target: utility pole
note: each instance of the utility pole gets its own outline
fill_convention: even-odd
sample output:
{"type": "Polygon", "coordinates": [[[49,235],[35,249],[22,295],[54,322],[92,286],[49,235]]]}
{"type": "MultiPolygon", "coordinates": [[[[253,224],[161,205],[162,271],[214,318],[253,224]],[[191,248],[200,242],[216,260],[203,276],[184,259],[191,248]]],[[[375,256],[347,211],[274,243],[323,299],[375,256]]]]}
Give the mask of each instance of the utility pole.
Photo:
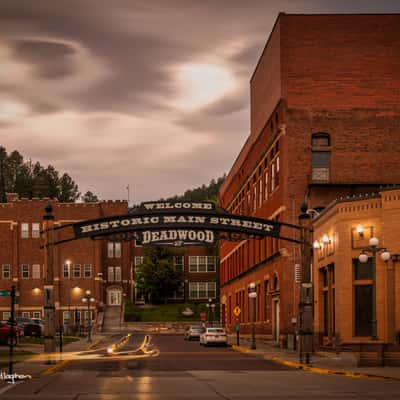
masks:
{"type": "Polygon", "coordinates": [[[307,212],[307,204],[303,203],[301,207],[301,213],[299,216],[299,223],[301,227],[301,279],[299,313],[299,321],[300,327],[299,332],[300,336],[299,351],[299,356],[300,364],[304,362],[308,365],[311,361],[311,354],[313,350],[313,287],[311,279],[311,264],[312,250],[311,239],[310,216],[307,212]]]}
{"type": "MultiPolygon", "coordinates": [[[[53,208],[51,204],[48,204],[45,208],[46,213],[43,218],[44,220],[44,233],[45,265],[44,301],[44,353],[55,353],[56,349],[55,336],[55,315],[54,292],[54,221],[53,208]]],[[[49,363],[51,363],[51,359],[49,359],[49,363]]]]}

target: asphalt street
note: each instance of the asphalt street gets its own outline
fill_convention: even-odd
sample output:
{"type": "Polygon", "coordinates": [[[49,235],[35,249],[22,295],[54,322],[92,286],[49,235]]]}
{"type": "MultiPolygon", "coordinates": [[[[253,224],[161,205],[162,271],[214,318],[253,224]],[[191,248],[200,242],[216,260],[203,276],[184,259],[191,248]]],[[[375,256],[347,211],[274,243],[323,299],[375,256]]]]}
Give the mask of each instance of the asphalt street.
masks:
{"type": "Polygon", "coordinates": [[[144,334],[134,334],[111,354],[107,355],[106,347],[118,342],[122,335],[112,337],[100,345],[100,350],[89,353],[81,352],[75,360],[53,374],[16,385],[0,395],[1,399],[26,399],[83,400],[102,399],[106,400],[123,399],[153,400],[170,399],[230,399],[234,400],[247,399],[399,399],[400,391],[400,382],[377,381],[330,375],[322,375],[291,369],[255,356],[240,353],[224,347],[209,347],[205,348],[195,341],[184,341],[182,335],[154,335],[149,345],[144,346],[144,334]]]}

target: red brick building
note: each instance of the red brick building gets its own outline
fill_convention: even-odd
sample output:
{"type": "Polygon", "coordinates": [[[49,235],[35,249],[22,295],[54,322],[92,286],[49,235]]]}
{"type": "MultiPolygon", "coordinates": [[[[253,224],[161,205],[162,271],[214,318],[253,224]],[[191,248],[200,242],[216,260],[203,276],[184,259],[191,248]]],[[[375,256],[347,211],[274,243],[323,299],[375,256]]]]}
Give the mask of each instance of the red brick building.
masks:
{"type": "MultiPolygon", "coordinates": [[[[53,207],[55,227],[80,221],[125,214],[129,211],[127,201],[105,201],[94,203],[61,203],[55,200],[45,199],[20,199],[14,194],[7,194],[7,203],[0,203],[0,290],[8,290],[15,284],[18,296],[17,316],[36,317],[43,317],[44,252],[40,247],[43,243],[40,232],[43,226],[44,207],[50,202],[53,207]]],[[[54,271],[56,319],[59,324],[82,322],[87,321],[87,304],[81,302],[86,290],[90,290],[95,301],[91,307],[92,312],[108,306],[121,306],[125,297],[135,299],[135,267],[143,253],[143,248],[135,246],[134,242],[115,242],[104,240],[81,239],[59,245],[55,248],[54,271]]],[[[195,246],[181,249],[181,255],[176,260],[176,265],[185,269],[183,290],[175,294],[175,301],[207,302],[208,298],[217,298],[217,259],[210,249],[195,246]]],[[[0,297],[0,319],[8,319],[10,311],[10,297],[0,297]]],[[[55,230],[55,241],[65,239],[67,235],[61,230],[55,230]]]]}
{"type": "MultiPolygon", "coordinates": [[[[305,201],[310,209],[320,210],[337,197],[373,191],[381,185],[400,182],[400,155],[395,145],[399,141],[400,83],[400,15],[291,15],[282,13],[278,17],[250,82],[251,114],[251,130],[220,191],[220,205],[233,213],[252,215],[297,224],[300,204],[305,201]]],[[[298,245],[270,238],[263,240],[246,240],[239,243],[221,243],[221,298],[225,303],[226,325],[231,328],[235,321],[232,310],[237,303],[242,309],[241,320],[244,331],[249,329],[248,285],[253,281],[257,285],[256,330],[280,341],[295,330],[298,313],[298,286],[295,281],[295,264],[301,263],[298,245]]],[[[292,237],[293,233],[284,228],[283,235],[292,237]]]]}

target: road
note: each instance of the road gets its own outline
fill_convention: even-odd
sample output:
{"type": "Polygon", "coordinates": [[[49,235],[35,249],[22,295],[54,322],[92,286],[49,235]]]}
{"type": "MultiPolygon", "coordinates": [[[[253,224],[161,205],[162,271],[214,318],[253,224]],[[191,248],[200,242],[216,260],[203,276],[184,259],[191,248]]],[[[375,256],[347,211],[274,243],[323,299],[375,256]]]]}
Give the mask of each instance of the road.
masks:
{"type": "MultiPolygon", "coordinates": [[[[329,375],[322,375],[291,369],[251,355],[236,352],[229,348],[210,347],[204,348],[197,342],[188,342],[183,340],[182,336],[166,335],[155,335],[148,350],[154,351],[154,356],[144,358],[143,352],[130,353],[142,343],[144,335],[134,334],[120,351],[126,353],[118,356],[107,357],[104,350],[88,354],[100,358],[76,360],[52,375],[43,377],[17,385],[1,395],[2,399],[16,399],[88,400],[97,399],[112,400],[117,399],[154,400],[187,399],[224,400],[293,399],[398,399],[400,392],[400,382],[389,382],[358,379],[329,375]]],[[[120,337],[109,338],[108,344],[116,342],[120,337]]]]}

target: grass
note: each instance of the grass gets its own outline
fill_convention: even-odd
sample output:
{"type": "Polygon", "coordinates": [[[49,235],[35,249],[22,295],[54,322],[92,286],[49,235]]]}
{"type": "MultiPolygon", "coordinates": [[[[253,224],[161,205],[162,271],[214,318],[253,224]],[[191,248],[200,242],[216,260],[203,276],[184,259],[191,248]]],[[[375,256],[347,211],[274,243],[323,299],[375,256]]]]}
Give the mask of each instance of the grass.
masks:
{"type": "MultiPolygon", "coordinates": [[[[149,305],[143,306],[136,306],[129,302],[125,307],[125,321],[150,322],[183,322],[200,321],[200,312],[206,312],[207,319],[209,314],[206,304],[193,304],[189,303],[183,304],[149,305]],[[187,317],[181,314],[185,308],[189,308],[194,312],[193,316],[187,317]]],[[[219,308],[217,304],[214,315],[219,316],[219,308]]]]}
{"type": "MultiPolygon", "coordinates": [[[[13,358],[13,362],[20,362],[24,361],[34,355],[35,355],[35,353],[27,351],[18,351],[16,348],[14,351],[13,358]]],[[[8,367],[9,363],[9,350],[0,350],[0,368],[3,368],[8,367]]]]}
{"type": "MultiPolygon", "coordinates": [[[[22,345],[37,344],[44,344],[44,339],[43,337],[37,338],[39,337],[29,337],[25,336],[20,338],[18,343],[22,345]]],[[[69,343],[77,341],[81,338],[73,336],[63,336],[63,345],[65,345],[69,343]]],[[[56,344],[58,347],[59,343],[59,339],[60,338],[56,337],[56,344]]]]}

